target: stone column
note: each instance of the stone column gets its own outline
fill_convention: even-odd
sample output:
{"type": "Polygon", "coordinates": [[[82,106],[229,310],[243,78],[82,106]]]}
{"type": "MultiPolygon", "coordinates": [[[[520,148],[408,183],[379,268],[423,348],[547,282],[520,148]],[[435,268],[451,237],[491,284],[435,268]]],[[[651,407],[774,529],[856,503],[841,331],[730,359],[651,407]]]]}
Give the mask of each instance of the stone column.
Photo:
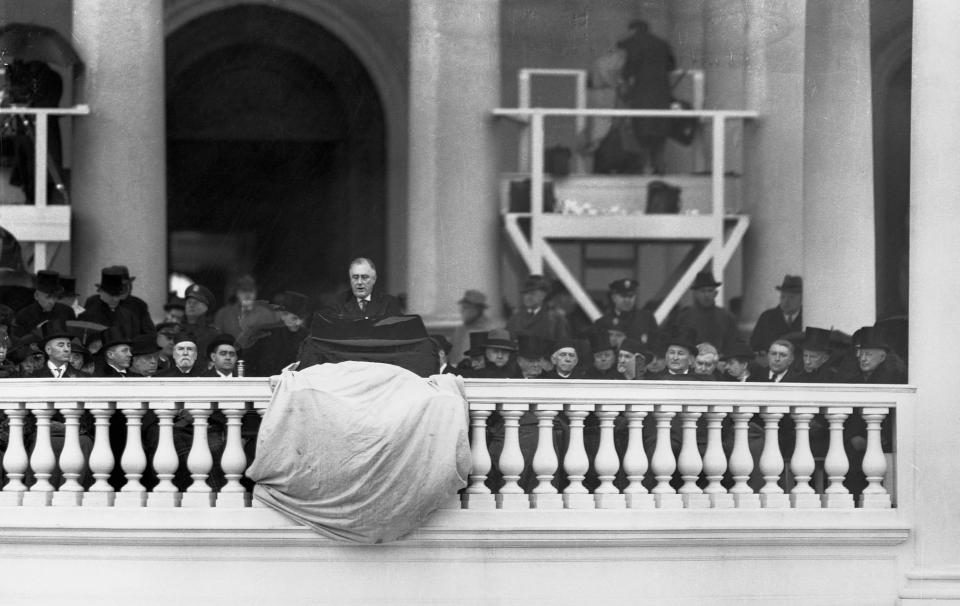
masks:
{"type": "Polygon", "coordinates": [[[490,314],[499,310],[499,242],[500,224],[496,160],[497,148],[490,110],[500,105],[499,0],[473,0],[469,2],[450,2],[443,0],[412,0],[410,31],[410,125],[409,172],[408,307],[432,325],[458,321],[456,302],[467,288],[483,289],[491,303],[490,314]]]}
{"type": "Polygon", "coordinates": [[[744,242],[744,324],[752,328],[760,313],[778,302],[778,294],[773,287],[781,282],[783,274],[801,274],[804,236],[803,226],[804,97],[805,3],[792,0],[775,0],[762,3],[746,3],[746,21],[745,109],[758,110],[761,119],[746,125],[744,183],[745,211],[750,215],[751,223],[744,242]]]}
{"type": "Polygon", "coordinates": [[[804,320],[807,324],[825,327],[833,326],[849,332],[875,321],[876,308],[875,245],[869,0],[809,0],[807,4],[804,134],[803,138],[804,152],[803,274],[805,282],[804,320]]]}
{"type": "Polygon", "coordinates": [[[74,148],[72,238],[73,270],[81,293],[90,293],[100,277],[101,267],[125,263],[136,278],[134,293],[148,303],[154,315],[159,314],[166,295],[167,234],[166,218],[165,120],[163,3],[158,0],[131,2],[124,0],[84,0],[73,4],[73,40],[86,67],[79,84],[79,102],[90,104],[91,114],[76,121],[74,148]]]}
{"type": "MultiPolygon", "coordinates": [[[[956,192],[960,190],[960,139],[955,135],[960,129],[960,73],[947,57],[960,56],[960,3],[949,0],[922,0],[913,4],[913,18],[910,219],[910,344],[912,352],[937,351],[954,358],[960,331],[959,323],[944,320],[956,292],[960,292],[960,275],[952,269],[960,255],[960,207],[956,203],[956,192]]],[[[951,479],[957,474],[955,460],[957,395],[960,391],[960,374],[946,370],[942,364],[922,364],[919,360],[910,366],[910,382],[917,386],[917,408],[897,412],[898,443],[913,449],[912,465],[916,472],[911,486],[900,486],[898,506],[907,512],[914,539],[913,566],[907,565],[908,578],[901,595],[901,604],[928,604],[938,597],[945,603],[960,602],[960,525],[955,508],[960,499],[960,485],[951,479]]]]}

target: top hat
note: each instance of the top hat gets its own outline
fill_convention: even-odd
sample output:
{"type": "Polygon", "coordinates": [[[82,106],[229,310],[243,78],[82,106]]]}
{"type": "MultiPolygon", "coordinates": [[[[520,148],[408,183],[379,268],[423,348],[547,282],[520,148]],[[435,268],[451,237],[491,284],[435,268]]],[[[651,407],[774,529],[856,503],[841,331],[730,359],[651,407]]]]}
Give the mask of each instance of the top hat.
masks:
{"type": "Polygon", "coordinates": [[[742,341],[736,341],[725,351],[721,353],[720,360],[726,360],[735,359],[749,361],[753,359],[755,354],[750,346],[746,343],[742,341]]]}
{"type": "Polygon", "coordinates": [[[592,332],[588,335],[588,339],[590,347],[590,351],[595,354],[600,352],[614,349],[613,345],[612,345],[606,332],[592,332]]]}
{"type": "Polygon", "coordinates": [[[610,283],[609,289],[612,293],[626,296],[636,294],[636,290],[638,286],[638,282],[636,280],[628,279],[621,279],[610,283]]]}
{"type": "Polygon", "coordinates": [[[545,292],[549,292],[551,288],[551,282],[542,275],[535,274],[527,277],[521,290],[521,293],[524,293],[536,290],[541,290],[545,292]]]}
{"type": "Polygon", "coordinates": [[[463,297],[458,302],[458,304],[468,304],[473,306],[487,308],[486,296],[483,292],[476,290],[466,290],[463,297]]]}
{"type": "Polygon", "coordinates": [[[502,329],[495,329],[486,333],[486,337],[483,343],[483,348],[491,348],[502,349],[510,351],[517,351],[517,347],[516,343],[511,337],[509,331],[502,329]]]}
{"type": "Polygon", "coordinates": [[[711,271],[702,271],[697,273],[694,281],[691,287],[694,290],[706,287],[719,287],[723,282],[716,281],[711,271]]]}
{"type": "Polygon", "coordinates": [[[831,331],[827,329],[807,326],[805,330],[805,337],[801,345],[802,350],[827,352],[832,349],[830,341],[830,337],[831,331]]]}
{"type": "Polygon", "coordinates": [[[301,318],[307,317],[308,296],[302,293],[291,291],[285,291],[274,298],[281,301],[283,302],[275,306],[278,311],[291,313],[301,318]]]}
{"type": "Polygon", "coordinates": [[[685,347],[692,356],[697,350],[697,345],[696,330],[691,328],[686,329],[678,329],[664,336],[663,341],[666,350],[671,345],[685,347]]]}
{"type": "Polygon", "coordinates": [[[149,355],[159,352],[161,348],[158,345],[156,339],[156,334],[152,333],[145,333],[132,338],[131,351],[132,356],[149,355]]]}
{"type": "Polygon", "coordinates": [[[428,337],[431,341],[438,349],[443,351],[447,356],[452,349],[452,345],[448,339],[444,335],[438,334],[432,334],[428,337]]]}
{"type": "Polygon", "coordinates": [[[788,275],[784,276],[782,284],[775,287],[778,290],[790,293],[802,293],[803,285],[802,276],[788,275]]]}
{"type": "Polygon", "coordinates": [[[518,335],[518,356],[530,360],[548,357],[550,354],[551,343],[544,339],[533,335],[522,335],[518,335]]]}
{"type": "Polygon", "coordinates": [[[486,331],[478,331],[476,332],[470,332],[469,337],[470,347],[464,354],[469,357],[483,356],[484,352],[484,345],[487,335],[486,331]]]}
{"type": "Polygon", "coordinates": [[[35,290],[50,295],[58,295],[61,289],[58,272],[49,270],[41,270],[37,272],[36,286],[35,290]]]}
{"type": "Polygon", "coordinates": [[[195,299],[207,305],[208,309],[213,309],[216,300],[212,292],[207,288],[198,284],[192,284],[185,290],[185,299],[195,299]]]}
{"type": "Polygon", "coordinates": [[[859,339],[854,339],[858,344],[861,349],[879,349],[890,350],[890,346],[884,337],[881,330],[872,326],[864,327],[857,331],[859,339]]]}
{"type": "Polygon", "coordinates": [[[74,297],[78,296],[76,289],[76,280],[74,277],[60,276],[59,281],[61,288],[60,297],[74,297]]]}
{"type": "Polygon", "coordinates": [[[125,282],[122,271],[117,266],[104,268],[101,273],[101,282],[95,285],[97,288],[110,295],[117,296],[123,294],[125,287],[125,282]]]}
{"type": "Polygon", "coordinates": [[[48,341],[59,338],[70,339],[74,336],[63,320],[57,319],[52,319],[39,324],[40,334],[40,338],[39,342],[41,346],[45,346],[48,341]]]}
{"type": "Polygon", "coordinates": [[[124,344],[128,345],[132,345],[133,339],[127,335],[123,330],[116,326],[110,326],[101,333],[102,349],[104,351],[115,345],[120,345],[124,344]]]}
{"type": "Polygon", "coordinates": [[[208,357],[215,352],[220,345],[231,345],[239,354],[240,348],[236,343],[236,339],[231,335],[227,333],[221,333],[214,337],[207,346],[206,350],[206,354],[208,357]]]}

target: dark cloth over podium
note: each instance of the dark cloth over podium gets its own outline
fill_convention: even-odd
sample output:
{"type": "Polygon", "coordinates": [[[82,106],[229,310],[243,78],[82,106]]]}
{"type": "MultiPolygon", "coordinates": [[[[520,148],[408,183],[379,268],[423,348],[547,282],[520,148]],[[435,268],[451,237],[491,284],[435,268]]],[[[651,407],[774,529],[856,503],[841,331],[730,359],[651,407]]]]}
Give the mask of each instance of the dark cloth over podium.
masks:
{"type": "Polygon", "coordinates": [[[469,414],[456,376],[440,374],[425,380],[397,366],[363,362],[317,365],[300,372],[283,372],[259,431],[256,458],[246,474],[255,482],[254,498],[331,539],[368,544],[392,541],[416,529],[431,512],[455,496],[466,484],[471,462],[467,431],[469,414]]]}
{"type": "Polygon", "coordinates": [[[298,357],[300,370],[318,364],[352,361],[376,362],[400,366],[421,377],[428,377],[438,372],[437,363],[433,348],[421,318],[415,315],[395,316],[378,319],[337,319],[316,313],[311,326],[311,335],[301,343],[298,357]]]}

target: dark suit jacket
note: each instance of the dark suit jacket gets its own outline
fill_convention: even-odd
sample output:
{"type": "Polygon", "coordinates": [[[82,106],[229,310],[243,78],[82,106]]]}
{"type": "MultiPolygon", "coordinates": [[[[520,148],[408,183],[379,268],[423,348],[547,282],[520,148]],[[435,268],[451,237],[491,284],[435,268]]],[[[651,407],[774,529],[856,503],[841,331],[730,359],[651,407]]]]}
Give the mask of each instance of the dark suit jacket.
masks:
{"type": "Polygon", "coordinates": [[[73,309],[65,305],[56,302],[50,312],[44,312],[38,303],[34,302],[29,305],[18,312],[14,318],[13,323],[13,334],[18,337],[26,334],[34,330],[36,326],[45,321],[54,320],[71,321],[76,319],[73,309]]]}
{"type": "MultiPolygon", "coordinates": [[[[24,378],[55,378],[53,373],[45,363],[43,366],[34,372],[24,376],[24,378]]],[[[90,375],[76,370],[68,364],[63,378],[89,378],[90,375]]]]}
{"type": "MultiPolygon", "coordinates": [[[[209,368],[196,376],[202,377],[219,378],[219,374],[215,368],[209,368]]],[[[235,368],[231,376],[235,377],[238,375],[235,368]]]]}
{"type": "Polygon", "coordinates": [[[163,378],[194,377],[201,376],[206,369],[205,363],[198,359],[189,373],[182,373],[176,366],[172,366],[169,368],[162,371],[159,371],[153,376],[163,378]]]}
{"type": "Polygon", "coordinates": [[[361,313],[357,300],[350,291],[340,300],[325,308],[323,312],[348,319],[377,318],[400,315],[403,313],[399,300],[391,295],[375,291],[371,296],[371,300],[367,303],[365,311],[361,313]]]}
{"type": "MultiPolygon", "coordinates": [[[[771,382],[769,378],[769,369],[762,369],[749,376],[746,382],[771,382]]],[[[787,369],[785,376],[778,382],[783,383],[791,383],[804,382],[801,374],[791,369],[787,369]]]]}
{"type": "Polygon", "coordinates": [[[755,351],[766,351],[773,341],[789,333],[803,331],[803,319],[802,308],[790,325],[786,321],[779,306],[764,311],[758,318],[750,339],[750,346],[755,351]]]}
{"type": "Polygon", "coordinates": [[[529,314],[527,310],[520,308],[509,318],[506,327],[514,338],[523,335],[535,336],[545,340],[554,341],[569,338],[569,330],[565,318],[549,311],[544,304],[535,314],[529,314]]]}

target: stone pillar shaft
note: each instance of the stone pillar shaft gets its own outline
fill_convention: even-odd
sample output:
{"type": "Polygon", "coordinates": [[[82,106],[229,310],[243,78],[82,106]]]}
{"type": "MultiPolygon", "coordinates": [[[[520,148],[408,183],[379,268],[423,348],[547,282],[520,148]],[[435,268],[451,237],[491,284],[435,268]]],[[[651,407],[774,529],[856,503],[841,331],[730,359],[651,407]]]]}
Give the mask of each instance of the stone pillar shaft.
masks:
{"type": "Polygon", "coordinates": [[[90,104],[91,114],[76,121],[74,148],[72,237],[73,269],[80,293],[91,293],[103,266],[125,263],[137,278],[133,293],[147,301],[156,316],[166,298],[167,233],[166,218],[165,120],[163,3],[158,0],[137,3],[124,0],[87,0],[73,3],[73,40],[86,66],[79,85],[79,101],[90,104]]]}

